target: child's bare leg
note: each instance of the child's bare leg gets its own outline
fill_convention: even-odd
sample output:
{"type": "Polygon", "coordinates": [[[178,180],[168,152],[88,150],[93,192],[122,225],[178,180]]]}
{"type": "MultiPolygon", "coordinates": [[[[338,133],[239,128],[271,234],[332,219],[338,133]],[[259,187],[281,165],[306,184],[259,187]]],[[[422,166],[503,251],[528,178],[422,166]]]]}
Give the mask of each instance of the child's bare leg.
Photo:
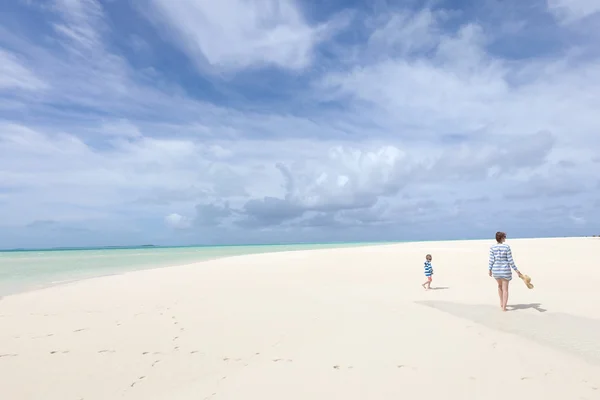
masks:
{"type": "Polygon", "coordinates": [[[431,285],[432,279],[428,279],[427,284],[427,289],[430,289],[431,287],[431,285]]]}
{"type": "Polygon", "coordinates": [[[506,311],[507,301],[508,303],[509,289],[509,281],[505,280],[502,280],[502,289],[503,293],[502,302],[502,310],[505,311],[506,311]]]}

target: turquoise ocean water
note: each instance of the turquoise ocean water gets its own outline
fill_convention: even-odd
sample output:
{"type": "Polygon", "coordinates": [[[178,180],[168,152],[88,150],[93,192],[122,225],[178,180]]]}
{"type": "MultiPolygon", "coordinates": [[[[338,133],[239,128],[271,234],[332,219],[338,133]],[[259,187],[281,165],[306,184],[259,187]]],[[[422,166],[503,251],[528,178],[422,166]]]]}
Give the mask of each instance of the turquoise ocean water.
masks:
{"type": "Polygon", "coordinates": [[[0,251],[0,296],[8,295],[71,281],[145,269],[182,265],[207,260],[239,255],[287,251],[349,247],[379,244],[384,243],[346,243],[344,244],[310,244],[276,245],[225,246],[175,247],[144,247],[62,250],[0,251]]]}

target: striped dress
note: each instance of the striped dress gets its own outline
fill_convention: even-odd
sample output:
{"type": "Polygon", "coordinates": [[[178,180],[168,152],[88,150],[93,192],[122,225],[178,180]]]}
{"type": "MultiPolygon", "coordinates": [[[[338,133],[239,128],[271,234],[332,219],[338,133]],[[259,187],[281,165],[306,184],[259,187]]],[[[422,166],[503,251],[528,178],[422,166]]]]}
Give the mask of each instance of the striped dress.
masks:
{"type": "Polygon", "coordinates": [[[424,266],[425,277],[431,277],[433,273],[433,269],[430,261],[425,261],[424,266]]]}
{"type": "Polygon", "coordinates": [[[514,263],[510,247],[510,245],[497,243],[490,247],[489,260],[489,268],[492,272],[492,276],[497,279],[504,279],[510,281],[512,278],[512,273],[511,268],[516,271],[518,270],[514,263]]]}

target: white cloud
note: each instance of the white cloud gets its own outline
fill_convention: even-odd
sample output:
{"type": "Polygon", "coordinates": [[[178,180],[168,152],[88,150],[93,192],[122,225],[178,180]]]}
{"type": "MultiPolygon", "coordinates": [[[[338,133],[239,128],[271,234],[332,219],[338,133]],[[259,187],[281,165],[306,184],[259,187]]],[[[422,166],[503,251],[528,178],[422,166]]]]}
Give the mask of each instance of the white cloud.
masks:
{"type": "MultiPolygon", "coordinates": [[[[545,132],[524,137],[520,144],[507,142],[451,146],[443,150],[437,149],[421,153],[409,148],[404,149],[397,145],[380,146],[367,142],[358,144],[341,143],[336,145],[323,143],[318,152],[312,151],[309,160],[304,154],[286,155],[288,162],[274,165],[280,174],[279,180],[268,164],[264,164],[270,172],[266,177],[247,175],[250,189],[254,186],[253,181],[268,179],[272,182],[280,182],[280,187],[259,191],[250,199],[233,202],[232,207],[227,206],[227,213],[213,214],[214,223],[221,223],[221,219],[246,227],[301,226],[310,226],[328,221],[332,223],[384,223],[391,223],[407,218],[406,214],[420,214],[424,208],[430,211],[441,204],[423,200],[430,196],[420,193],[420,189],[428,185],[455,186],[456,192],[444,192],[442,203],[451,204],[455,201],[461,201],[467,193],[473,193],[476,187],[491,178],[496,189],[505,192],[513,185],[510,178],[515,174],[529,173],[544,166],[554,143],[552,135],[545,132]],[[402,199],[407,190],[420,197],[414,199],[402,199]]],[[[555,181],[551,189],[571,194],[568,181],[555,181]]],[[[281,144],[262,141],[261,149],[268,149],[281,144]]],[[[537,185],[536,175],[530,180],[537,185]]],[[[431,218],[436,213],[426,212],[431,218]]],[[[293,148],[302,148],[298,142],[293,148]]],[[[251,154],[245,153],[244,160],[251,154]]],[[[234,153],[238,157],[244,153],[234,153]]]]}
{"type": "MultiPolygon", "coordinates": [[[[57,53],[22,39],[18,56],[6,53],[31,75],[20,73],[17,82],[29,82],[12,88],[39,92],[18,105],[35,119],[0,122],[0,227],[26,226],[35,221],[56,221],[56,231],[64,225],[109,231],[116,228],[131,235],[149,235],[149,243],[160,237],[158,225],[174,228],[163,235],[191,235],[203,229],[224,240],[236,235],[247,242],[249,233],[274,232],[265,241],[280,240],[286,232],[309,232],[306,237],[327,239],[332,228],[340,238],[354,229],[358,236],[408,233],[422,236],[507,224],[520,227],[528,217],[541,232],[554,226],[591,226],[598,222],[590,207],[597,195],[594,159],[600,140],[596,105],[600,91],[600,65],[596,58],[578,58],[568,52],[555,58],[506,60],[487,51],[490,40],[482,26],[468,22],[448,32],[445,13],[436,11],[390,13],[369,22],[365,42],[354,46],[329,68],[320,64],[316,79],[292,96],[285,108],[217,106],[194,98],[156,70],[136,70],[110,43],[102,3],[91,0],[61,0],[55,10],[59,17],[54,35],[66,51],[57,53]],[[40,92],[35,79],[53,84],[40,92]]],[[[164,13],[159,21],[168,25],[190,56],[225,70],[251,68],[267,64],[300,70],[312,62],[312,50],[326,28],[309,26],[291,1],[260,16],[258,12],[274,2],[169,2],[154,1],[153,11],[164,13]],[[290,33],[282,44],[274,45],[283,31],[290,33]],[[209,18],[212,24],[203,24],[192,18],[209,18]]]]}
{"type": "MultiPolygon", "coordinates": [[[[14,212],[7,220],[15,224],[27,224],[34,220],[56,219],[57,209],[80,208],[109,208],[136,213],[163,210],[170,214],[174,206],[187,211],[190,222],[194,209],[204,225],[221,223],[221,219],[259,224],[289,222],[315,212],[335,216],[346,210],[381,210],[381,200],[394,200],[407,185],[421,185],[420,180],[438,184],[451,179],[461,182],[471,178],[474,170],[481,174],[480,180],[505,160],[511,163],[507,172],[515,172],[541,165],[550,148],[544,136],[533,136],[529,144],[513,149],[514,156],[509,149],[488,150],[482,153],[477,146],[458,149],[421,153],[402,148],[402,144],[382,146],[368,141],[360,143],[262,140],[244,141],[215,141],[204,143],[191,139],[162,139],[139,136],[108,138],[102,149],[93,148],[73,134],[44,132],[13,124],[0,126],[0,162],[2,183],[19,190],[5,210],[17,209],[27,203],[39,203],[43,199],[44,205],[26,214],[14,212]],[[224,160],[215,148],[227,148],[229,157],[224,160]],[[218,213],[214,206],[225,199],[231,203],[224,208],[220,205],[218,213]],[[290,149],[287,153],[277,151],[283,148],[290,149]],[[195,206],[203,203],[202,211],[195,206]]],[[[136,132],[140,131],[129,121],[117,121],[136,132]]]]}
{"type": "Polygon", "coordinates": [[[117,137],[130,138],[138,138],[143,137],[138,127],[134,125],[127,120],[120,119],[122,120],[112,121],[106,122],[102,124],[100,129],[101,133],[108,135],[117,137]]]}
{"type": "Polygon", "coordinates": [[[187,140],[140,138],[132,141],[119,139],[105,143],[104,149],[95,149],[70,133],[57,133],[43,132],[12,124],[0,125],[0,184],[15,188],[15,192],[6,208],[7,213],[4,223],[13,224],[24,224],[34,220],[54,219],[57,210],[70,209],[134,209],[133,202],[156,193],[189,189],[193,181],[198,188],[210,191],[212,187],[211,174],[198,174],[210,166],[210,152],[202,145],[187,140]],[[9,210],[23,208],[26,204],[38,204],[27,213],[10,213],[9,210]]]}
{"type": "Polygon", "coordinates": [[[549,10],[563,23],[572,23],[592,15],[600,12],[600,2],[596,0],[547,0],[549,10]]]}
{"type": "Polygon", "coordinates": [[[167,31],[177,45],[182,46],[185,52],[202,67],[209,65],[225,70],[236,70],[268,64],[295,70],[304,68],[311,64],[313,47],[328,34],[328,25],[311,26],[306,22],[293,0],[259,0],[255,1],[237,0],[208,1],[202,0],[151,0],[155,12],[149,17],[167,31]]]}
{"type": "Polygon", "coordinates": [[[425,9],[417,13],[402,12],[387,14],[372,21],[373,29],[368,41],[369,48],[373,50],[369,55],[370,61],[375,57],[379,60],[383,55],[376,50],[383,47],[389,50],[384,56],[388,56],[392,55],[405,57],[434,48],[441,33],[441,28],[437,25],[439,17],[443,15],[443,12],[435,12],[429,9],[425,9]]]}
{"type": "Polygon", "coordinates": [[[573,222],[579,225],[584,225],[586,224],[586,220],[585,218],[574,215],[571,215],[570,217],[573,222]]]}
{"type": "MultiPolygon", "coordinates": [[[[467,138],[474,138],[483,134],[513,137],[545,130],[553,132],[558,142],[575,141],[582,144],[585,139],[597,142],[600,138],[597,134],[600,127],[592,105],[600,89],[600,63],[595,58],[583,63],[567,56],[559,59],[528,59],[517,61],[495,57],[486,51],[487,38],[482,28],[475,24],[463,25],[453,32],[439,33],[437,14],[428,14],[437,18],[415,18],[420,21],[418,30],[408,29],[401,24],[396,26],[398,38],[392,43],[373,40],[363,54],[377,53],[384,55],[362,65],[350,65],[347,69],[326,74],[322,81],[322,88],[329,98],[351,100],[356,106],[357,113],[367,107],[370,112],[366,118],[378,117],[378,123],[388,131],[396,131],[399,135],[433,139],[448,134],[458,134],[467,138]],[[422,43],[423,37],[433,38],[427,40],[428,51],[407,57],[404,52],[388,51],[399,43],[422,43]],[[424,23],[430,23],[427,30],[424,23]]],[[[384,32],[386,37],[394,37],[388,24],[374,32],[372,37],[384,32]]]]}
{"type": "Polygon", "coordinates": [[[192,222],[188,219],[178,214],[174,213],[171,214],[167,215],[165,218],[165,223],[170,227],[174,229],[186,229],[190,227],[192,222]]]}
{"type": "Polygon", "coordinates": [[[54,27],[57,32],[68,40],[74,42],[80,48],[93,48],[102,47],[102,39],[99,30],[103,25],[103,17],[104,15],[101,3],[96,0],[54,0],[53,3],[55,10],[63,16],[64,22],[55,24],[54,27]]]}

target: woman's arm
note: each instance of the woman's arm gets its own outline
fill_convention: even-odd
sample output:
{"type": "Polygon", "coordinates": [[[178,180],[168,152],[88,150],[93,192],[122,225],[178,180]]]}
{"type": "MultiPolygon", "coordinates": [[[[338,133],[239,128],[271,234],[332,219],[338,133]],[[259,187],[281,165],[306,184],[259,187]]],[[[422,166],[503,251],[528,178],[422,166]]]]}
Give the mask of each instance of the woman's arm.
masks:
{"type": "Polygon", "coordinates": [[[510,267],[520,275],[520,273],[514,262],[510,246],[507,245],[507,259],[510,266],[510,267]]]}
{"type": "Polygon", "coordinates": [[[489,264],[488,268],[490,277],[492,273],[492,268],[495,261],[495,258],[494,253],[491,247],[490,246],[489,257],[489,264]]]}

